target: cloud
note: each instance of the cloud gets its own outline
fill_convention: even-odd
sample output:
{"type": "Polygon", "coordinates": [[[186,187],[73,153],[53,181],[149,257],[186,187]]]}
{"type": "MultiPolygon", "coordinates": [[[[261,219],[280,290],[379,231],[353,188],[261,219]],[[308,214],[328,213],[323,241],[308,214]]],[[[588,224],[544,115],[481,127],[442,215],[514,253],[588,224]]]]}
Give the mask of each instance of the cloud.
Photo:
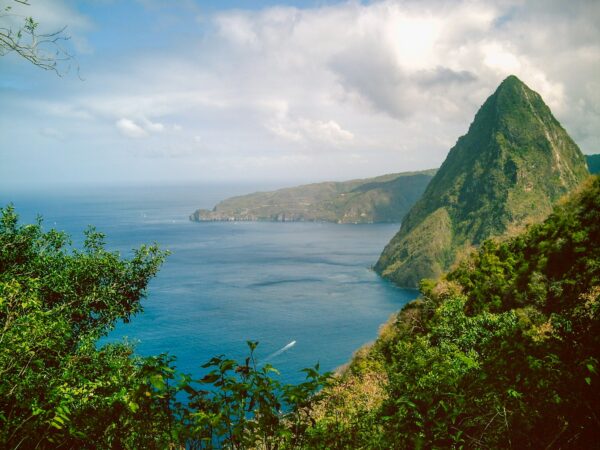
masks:
{"type": "Polygon", "coordinates": [[[148,136],[147,131],[133,121],[125,118],[120,118],[115,124],[118,130],[125,136],[131,138],[140,138],[148,136]]]}
{"type": "MultiPolygon", "coordinates": [[[[250,176],[231,168],[246,164],[257,172],[251,174],[260,179],[288,171],[298,177],[345,178],[439,166],[458,137],[466,132],[476,110],[506,76],[513,73],[539,92],[584,152],[597,152],[600,148],[600,37],[600,2],[584,1],[498,0],[384,0],[371,2],[352,1],[305,8],[279,6],[248,10],[202,11],[202,21],[197,21],[193,9],[169,6],[169,15],[179,15],[180,24],[166,31],[171,38],[149,52],[129,48],[119,64],[107,64],[99,57],[83,87],[57,87],[54,94],[20,93],[12,105],[25,111],[43,112],[53,120],[40,126],[68,130],[57,123],[82,124],[91,132],[114,135],[113,148],[141,147],[135,156],[176,157],[187,162],[177,169],[193,178],[201,164],[211,166],[214,177],[250,176]],[[106,133],[116,127],[119,133],[106,133]]],[[[82,31],[91,24],[83,15],[69,10],[82,31]]],[[[160,14],[163,10],[152,0],[145,14],[160,14]]],[[[127,36],[110,36],[116,42],[127,36]]]]}
{"type": "Polygon", "coordinates": [[[149,132],[161,132],[165,130],[165,126],[161,123],[156,122],[152,122],[149,120],[143,117],[142,122],[144,129],[148,131],[149,132]]]}
{"type": "Polygon", "coordinates": [[[115,122],[116,128],[125,136],[129,138],[143,138],[148,136],[152,133],[159,133],[164,131],[165,127],[162,123],[156,122],[152,122],[144,117],[137,123],[129,118],[121,118],[115,122]]]}
{"type": "Polygon", "coordinates": [[[355,136],[351,132],[341,127],[338,123],[333,120],[324,121],[320,120],[312,120],[304,118],[292,119],[285,117],[281,117],[265,123],[265,128],[275,135],[288,141],[295,142],[304,142],[310,144],[325,144],[332,147],[337,147],[353,140],[355,136]]]}

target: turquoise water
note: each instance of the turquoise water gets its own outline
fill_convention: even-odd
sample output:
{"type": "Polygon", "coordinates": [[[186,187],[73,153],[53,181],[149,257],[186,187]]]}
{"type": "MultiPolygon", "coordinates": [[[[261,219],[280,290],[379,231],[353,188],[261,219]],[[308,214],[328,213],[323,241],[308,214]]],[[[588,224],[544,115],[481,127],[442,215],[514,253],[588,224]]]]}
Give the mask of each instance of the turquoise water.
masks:
{"type": "Polygon", "coordinates": [[[128,255],[131,249],[143,243],[155,242],[172,252],[158,275],[151,283],[143,312],[126,325],[120,324],[108,339],[128,338],[137,342],[137,352],[146,355],[168,352],[176,356],[178,370],[199,375],[199,366],[217,353],[240,359],[246,355],[246,340],[259,340],[258,356],[276,366],[285,382],[297,382],[304,378],[299,369],[319,363],[324,370],[331,370],[347,362],[355,350],[376,337],[379,326],[416,295],[415,291],[399,289],[380,279],[370,268],[384,246],[398,229],[398,224],[342,225],[319,223],[192,223],[186,217],[197,207],[212,207],[218,199],[246,191],[241,187],[154,187],[52,190],[0,194],[2,204],[12,201],[24,221],[32,221],[38,213],[44,216],[46,228],[54,227],[69,232],[79,246],[84,228],[91,223],[107,235],[107,246],[128,255]]]}

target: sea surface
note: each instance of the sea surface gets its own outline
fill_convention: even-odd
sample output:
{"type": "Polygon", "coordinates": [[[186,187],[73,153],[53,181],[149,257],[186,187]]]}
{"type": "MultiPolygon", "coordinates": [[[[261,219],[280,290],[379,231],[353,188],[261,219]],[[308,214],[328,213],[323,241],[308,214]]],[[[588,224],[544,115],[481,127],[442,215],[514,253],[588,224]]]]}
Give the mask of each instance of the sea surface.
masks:
{"type": "Polygon", "coordinates": [[[385,245],[398,229],[399,224],[343,225],[320,223],[253,223],[247,222],[195,223],[188,220],[188,215],[199,207],[210,208],[220,199],[248,191],[248,187],[222,186],[137,186],[137,187],[46,189],[0,193],[0,204],[13,203],[23,222],[32,222],[38,214],[43,216],[45,229],[54,228],[68,232],[77,246],[81,245],[84,229],[90,224],[106,234],[107,248],[120,251],[124,256],[131,255],[131,249],[145,243],[156,243],[172,252],[157,276],[150,284],[147,298],[143,301],[144,311],[127,324],[119,324],[107,340],[126,338],[136,342],[137,353],[148,355],[167,352],[177,357],[178,370],[198,376],[202,373],[199,366],[216,354],[241,359],[247,355],[246,340],[259,340],[258,359],[279,368],[283,382],[299,382],[305,377],[299,370],[319,363],[322,370],[333,370],[347,362],[358,348],[376,338],[379,327],[396,311],[416,296],[416,291],[400,289],[381,279],[370,269],[385,245]]]}

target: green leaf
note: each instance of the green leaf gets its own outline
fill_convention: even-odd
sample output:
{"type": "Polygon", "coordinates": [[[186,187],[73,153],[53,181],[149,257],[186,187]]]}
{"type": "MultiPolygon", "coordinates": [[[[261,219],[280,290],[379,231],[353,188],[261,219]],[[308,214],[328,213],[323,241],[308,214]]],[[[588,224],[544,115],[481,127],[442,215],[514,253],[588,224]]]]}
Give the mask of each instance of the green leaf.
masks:
{"type": "Polygon", "coordinates": [[[132,401],[131,400],[128,404],[129,407],[132,412],[135,413],[139,410],[139,405],[136,403],[132,401]]]}
{"type": "Polygon", "coordinates": [[[166,385],[162,375],[158,374],[150,376],[150,382],[152,386],[156,389],[160,391],[164,390],[164,389],[166,385]]]}

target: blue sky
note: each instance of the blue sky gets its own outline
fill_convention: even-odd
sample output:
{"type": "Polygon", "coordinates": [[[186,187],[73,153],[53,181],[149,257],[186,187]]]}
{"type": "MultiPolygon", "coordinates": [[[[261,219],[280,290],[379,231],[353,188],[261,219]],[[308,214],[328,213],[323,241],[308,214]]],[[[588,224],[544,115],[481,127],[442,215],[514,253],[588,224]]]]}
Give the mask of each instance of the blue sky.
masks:
{"type": "Polygon", "coordinates": [[[0,185],[78,183],[266,182],[283,185],[328,179],[339,180],[439,166],[458,137],[465,133],[476,110],[502,79],[513,72],[544,97],[551,109],[586,154],[600,152],[600,2],[432,0],[332,1],[192,1],[30,0],[31,6],[14,5],[17,16],[0,18],[12,27],[26,14],[38,19],[43,32],[68,27],[69,49],[76,57],[81,76],[61,65],[62,77],[40,70],[11,53],[0,58],[0,185]]]}

